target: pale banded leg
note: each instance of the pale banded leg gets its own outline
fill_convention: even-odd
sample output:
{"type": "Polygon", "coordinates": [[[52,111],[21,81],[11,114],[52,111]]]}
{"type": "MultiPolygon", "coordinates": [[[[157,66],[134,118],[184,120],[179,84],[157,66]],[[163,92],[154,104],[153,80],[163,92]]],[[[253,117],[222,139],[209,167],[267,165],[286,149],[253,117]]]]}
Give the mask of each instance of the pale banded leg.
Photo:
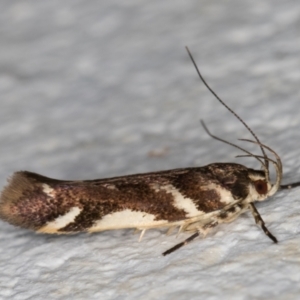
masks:
{"type": "Polygon", "coordinates": [[[256,223],[257,224],[261,227],[265,234],[275,243],[277,243],[277,241],[276,237],[272,235],[266,227],[264,222],[256,208],[253,203],[250,203],[249,205],[250,211],[251,211],[256,223]]]}
{"type": "Polygon", "coordinates": [[[185,245],[186,245],[197,237],[199,236],[199,232],[197,232],[195,233],[184,241],[178,244],[166,251],[162,253],[165,256],[175,251],[185,245]]]}
{"type": "MultiPolygon", "coordinates": [[[[173,247],[166,251],[162,253],[165,256],[169,254],[186,245],[192,241],[201,234],[201,229],[199,229],[198,231],[191,236],[185,240],[183,242],[179,243],[173,247]]],[[[213,221],[209,223],[204,225],[204,227],[202,229],[206,229],[214,227],[219,223],[215,221],[213,221]]]]}

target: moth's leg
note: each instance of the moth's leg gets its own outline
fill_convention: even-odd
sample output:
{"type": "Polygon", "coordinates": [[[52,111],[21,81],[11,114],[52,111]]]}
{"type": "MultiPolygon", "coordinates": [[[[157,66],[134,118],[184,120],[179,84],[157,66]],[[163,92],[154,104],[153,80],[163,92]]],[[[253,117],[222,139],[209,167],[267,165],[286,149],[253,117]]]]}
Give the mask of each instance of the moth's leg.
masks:
{"type": "Polygon", "coordinates": [[[166,233],[166,235],[170,235],[174,230],[176,227],[177,226],[171,226],[173,227],[169,227],[166,233]]]}
{"type": "Polygon", "coordinates": [[[165,256],[169,254],[186,245],[192,241],[202,233],[206,234],[208,230],[209,229],[216,226],[219,223],[216,221],[211,221],[203,226],[198,228],[197,232],[195,233],[191,236],[185,240],[183,242],[179,243],[173,247],[166,251],[162,253],[165,256]]]}
{"type": "Polygon", "coordinates": [[[226,223],[231,222],[234,220],[241,214],[247,210],[248,210],[248,203],[238,202],[220,211],[215,217],[219,222],[220,223],[226,223]]]}
{"type": "Polygon", "coordinates": [[[184,241],[178,244],[166,251],[162,253],[165,256],[171,253],[185,245],[186,245],[196,238],[197,237],[199,236],[199,232],[197,232],[195,233],[184,241]]]}
{"type": "Polygon", "coordinates": [[[280,185],[280,190],[286,189],[290,189],[300,186],[300,182],[294,182],[296,183],[292,183],[284,185],[280,185]]]}
{"type": "Polygon", "coordinates": [[[253,203],[250,203],[249,205],[250,211],[251,211],[256,223],[257,224],[261,227],[266,235],[275,243],[277,243],[277,241],[276,237],[272,235],[266,227],[264,222],[256,208],[253,203]]]}
{"type": "Polygon", "coordinates": [[[205,237],[212,228],[216,227],[219,223],[217,220],[212,220],[211,222],[207,223],[204,225],[198,227],[198,232],[202,234],[203,237],[205,237]]]}
{"type": "Polygon", "coordinates": [[[141,230],[141,233],[139,239],[139,243],[141,241],[146,231],[146,229],[142,229],[144,230],[141,230]]]}
{"type": "Polygon", "coordinates": [[[183,224],[179,227],[176,237],[178,237],[181,232],[185,230],[184,229],[186,225],[184,224],[183,224]]]}

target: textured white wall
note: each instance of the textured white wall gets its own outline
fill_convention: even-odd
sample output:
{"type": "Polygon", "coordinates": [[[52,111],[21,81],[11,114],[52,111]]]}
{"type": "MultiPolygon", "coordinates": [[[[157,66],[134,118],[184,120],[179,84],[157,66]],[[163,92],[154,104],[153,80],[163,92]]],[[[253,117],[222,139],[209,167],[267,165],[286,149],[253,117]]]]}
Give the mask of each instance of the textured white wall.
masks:
{"type": "MultiPolygon", "coordinates": [[[[81,1],[12,1],[1,1],[0,18],[0,184],[5,186],[6,178],[15,171],[23,169],[62,179],[88,179],[173,168],[204,165],[213,162],[242,162],[251,167],[260,167],[250,159],[237,160],[233,157],[240,152],[208,138],[199,124],[199,119],[203,117],[214,133],[235,142],[238,137],[250,137],[244,128],[213,98],[199,81],[184,48],[188,44],[207,80],[215,90],[253,129],[263,142],[274,148],[280,155],[284,164],[284,182],[300,179],[299,165],[300,115],[299,85],[300,79],[300,1],[204,1],[81,1]],[[169,150],[163,157],[152,157],[147,154],[154,150],[164,150],[167,146],[169,150]]],[[[300,229],[300,188],[287,192],[280,192],[268,201],[257,206],[267,225],[280,242],[275,246],[255,224],[248,213],[233,223],[220,226],[216,232],[166,257],[160,254],[187,236],[166,236],[163,231],[148,231],[140,244],[137,237],[127,230],[89,235],[63,236],[37,235],[1,222],[0,235],[0,299],[221,299],[299,299],[300,285],[299,235],[300,229]]]]}

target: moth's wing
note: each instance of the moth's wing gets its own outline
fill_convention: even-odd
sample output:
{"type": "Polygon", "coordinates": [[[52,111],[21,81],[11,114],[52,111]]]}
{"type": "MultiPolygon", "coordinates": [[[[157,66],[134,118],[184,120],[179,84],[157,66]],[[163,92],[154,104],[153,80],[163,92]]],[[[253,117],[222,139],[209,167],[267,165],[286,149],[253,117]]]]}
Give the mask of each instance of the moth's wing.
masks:
{"type": "Polygon", "coordinates": [[[0,218],[14,225],[39,231],[55,233],[89,231],[133,227],[138,224],[147,226],[165,224],[171,221],[185,219],[185,213],[173,205],[173,195],[164,189],[156,190],[156,186],[166,186],[172,177],[168,171],[94,180],[80,181],[65,181],[53,179],[37,174],[25,171],[14,173],[8,184],[2,192],[0,200],[0,218]],[[109,222],[101,223],[104,218],[110,218],[109,222]],[[126,218],[128,222],[123,222],[126,218]]]}
{"type": "Polygon", "coordinates": [[[218,179],[213,177],[207,167],[198,168],[180,169],[95,180],[79,181],[64,181],[53,179],[37,174],[25,171],[15,173],[1,194],[0,205],[0,217],[12,224],[38,231],[58,233],[88,231],[95,231],[109,229],[136,227],[149,227],[174,224],[190,218],[198,217],[219,210],[232,201],[232,196],[228,190],[224,189],[218,179]]]}

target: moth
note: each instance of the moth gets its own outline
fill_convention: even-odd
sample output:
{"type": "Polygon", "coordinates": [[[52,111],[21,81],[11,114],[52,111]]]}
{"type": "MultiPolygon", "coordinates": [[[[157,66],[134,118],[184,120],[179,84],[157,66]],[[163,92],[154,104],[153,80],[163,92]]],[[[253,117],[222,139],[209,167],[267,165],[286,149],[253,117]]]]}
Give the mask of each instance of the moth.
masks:
{"type": "Polygon", "coordinates": [[[250,127],[230,108],[225,104],[209,86],[202,76],[188,48],[186,48],[200,78],[207,88],[225,108],[227,108],[247,129],[255,140],[241,139],[244,141],[255,144],[260,147],[262,154],[257,155],[211,134],[203,123],[204,128],[211,137],[237,148],[244,152],[246,157],[251,157],[257,160],[262,165],[262,170],[255,170],[236,163],[215,163],[200,167],[176,169],[164,171],[92,180],[72,181],[52,179],[38,174],[26,171],[20,171],[13,174],[0,197],[0,218],[14,225],[33,230],[38,233],[59,234],[64,234],[133,228],[141,232],[140,240],[147,229],[164,227],[171,231],[177,227],[179,232],[192,232],[190,237],[162,254],[166,255],[187,244],[200,235],[204,236],[213,228],[221,223],[234,221],[240,214],[250,210],[256,222],[270,239],[276,243],[277,239],[270,233],[255,206],[254,202],[263,201],[275,194],[278,190],[292,188],[299,186],[300,182],[281,186],[282,172],[282,165],[281,160],[277,153],[266,145],[262,144],[250,127]],[[274,184],[270,180],[269,163],[275,167],[276,177],[274,184]],[[273,155],[273,159],[267,156],[267,152],[273,155]]]}

